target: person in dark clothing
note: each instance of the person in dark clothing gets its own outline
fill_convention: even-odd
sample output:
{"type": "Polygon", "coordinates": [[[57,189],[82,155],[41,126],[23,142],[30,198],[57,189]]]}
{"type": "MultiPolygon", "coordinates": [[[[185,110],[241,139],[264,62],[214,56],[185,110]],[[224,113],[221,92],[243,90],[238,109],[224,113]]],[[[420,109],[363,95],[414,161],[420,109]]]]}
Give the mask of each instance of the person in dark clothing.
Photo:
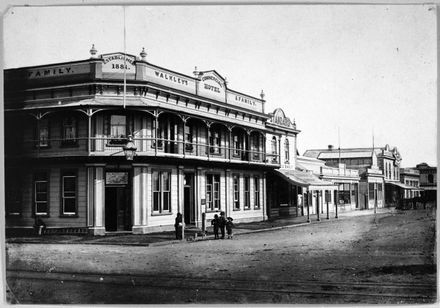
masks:
{"type": "Polygon", "coordinates": [[[211,220],[211,225],[213,226],[214,236],[215,239],[218,239],[219,237],[218,230],[219,232],[219,218],[217,214],[215,214],[214,217],[215,218],[211,220]]]}
{"type": "Polygon", "coordinates": [[[232,227],[234,226],[232,222],[233,220],[233,218],[229,217],[227,217],[226,225],[226,229],[228,237],[228,239],[232,239],[233,235],[232,234],[232,227]]]}
{"type": "Polygon", "coordinates": [[[175,229],[175,233],[176,239],[182,239],[182,230],[183,226],[182,219],[182,215],[181,213],[177,213],[177,215],[175,219],[175,225],[174,223],[175,229]]]}
{"type": "Polygon", "coordinates": [[[225,229],[226,223],[225,212],[221,212],[220,215],[219,221],[219,225],[221,233],[222,234],[221,239],[224,239],[225,237],[225,229]]]}
{"type": "Polygon", "coordinates": [[[37,235],[38,235],[42,236],[40,235],[44,234],[44,233],[46,229],[46,224],[40,219],[42,218],[37,218],[34,224],[34,228],[36,231],[37,235]]]}

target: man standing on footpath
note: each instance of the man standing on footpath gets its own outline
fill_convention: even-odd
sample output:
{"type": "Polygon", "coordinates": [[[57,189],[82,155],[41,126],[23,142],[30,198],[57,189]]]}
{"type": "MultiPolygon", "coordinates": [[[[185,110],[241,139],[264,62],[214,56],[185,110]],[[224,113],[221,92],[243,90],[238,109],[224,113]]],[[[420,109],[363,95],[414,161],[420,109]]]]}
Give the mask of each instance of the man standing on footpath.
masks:
{"type": "Polygon", "coordinates": [[[219,222],[219,226],[221,231],[221,239],[224,239],[225,237],[225,229],[226,223],[225,212],[222,211],[220,214],[219,222]]]}

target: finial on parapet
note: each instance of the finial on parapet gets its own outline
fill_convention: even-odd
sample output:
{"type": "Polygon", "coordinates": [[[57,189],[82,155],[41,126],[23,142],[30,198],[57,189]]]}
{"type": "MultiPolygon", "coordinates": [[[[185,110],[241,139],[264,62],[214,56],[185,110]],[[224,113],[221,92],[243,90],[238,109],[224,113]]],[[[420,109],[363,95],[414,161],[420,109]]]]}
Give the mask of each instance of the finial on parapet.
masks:
{"type": "Polygon", "coordinates": [[[140,51],[141,60],[144,61],[146,61],[147,52],[146,54],[145,49],[143,46],[141,53],[140,51]]]}
{"type": "Polygon", "coordinates": [[[195,68],[193,72],[194,75],[197,79],[199,75],[199,72],[197,68],[197,66],[195,66],[195,68]]]}
{"type": "Polygon", "coordinates": [[[96,51],[95,47],[93,43],[92,46],[90,50],[91,58],[96,58],[97,50],[96,51]]]}

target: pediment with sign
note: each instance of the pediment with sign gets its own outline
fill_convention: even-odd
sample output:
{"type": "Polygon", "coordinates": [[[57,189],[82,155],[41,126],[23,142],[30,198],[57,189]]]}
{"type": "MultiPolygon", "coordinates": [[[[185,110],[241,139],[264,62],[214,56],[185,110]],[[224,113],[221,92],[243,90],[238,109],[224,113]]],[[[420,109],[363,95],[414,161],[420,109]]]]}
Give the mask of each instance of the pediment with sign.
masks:
{"type": "Polygon", "coordinates": [[[204,95],[217,99],[224,100],[225,96],[226,86],[225,79],[219,74],[214,70],[210,70],[212,71],[207,71],[199,72],[199,76],[200,81],[199,92],[204,95]]]}
{"type": "Polygon", "coordinates": [[[274,110],[274,112],[270,114],[271,117],[270,122],[274,124],[276,124],[282,126],[296,128],[296,126],[294,122],[293,124],[289,117],[286,116],[284,112],[281,108],[278,108],[274,110]]]}
{"type": "Polygon", "coordinates": [[[102,72],[105,73],[117,74],[119,73],[124,74],[124,70],[126,74],[135,74],[136,70],[135,62],[136,58],[134,55],[126,54],[119,52],[118,53],[114,53],[101,55],[103,62],[102,72]]]}

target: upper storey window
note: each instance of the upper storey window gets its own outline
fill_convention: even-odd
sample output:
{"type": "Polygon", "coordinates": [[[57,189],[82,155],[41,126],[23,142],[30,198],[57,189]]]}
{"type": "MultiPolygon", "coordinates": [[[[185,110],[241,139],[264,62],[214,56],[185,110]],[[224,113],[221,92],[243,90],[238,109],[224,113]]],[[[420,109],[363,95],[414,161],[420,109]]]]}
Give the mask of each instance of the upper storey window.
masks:
{"type": "Polygon", "coordinates": [[[189,123],[185,123],[184,129],[185,131],[185,143],[186,141],[185,150],[188,152],[192,152],[194,148],[193,144],[194,134],[194,126],[189,123]]]}
{"type": "Polygon", "coordinates": [[[257,133],[255,133],[251,135],[251,145],[252,155],[253,159],[258,160],[260,159],[261,143],[261,135],[257,133]]]}
{"type": "Polygon", "coordinates": [[[67,117],[63,119],[63,144],[75,144],[77,141],[77,122],[75,117],[67,117]]]}
{"type": "Polygon", "coordinates": [[[217,128],[213,128],[215,129],[211,129],[210,144],[210,153],[217,154],[221,154],[221,133],[219,129],[217,128]]]}
{"type": "Polygon", "coordinates": [[[271,151],[273,155],[277,155],[277,140],[275,136],[274,136],[271,141],[271,151]]]}
{"type": "Polygon", "coordinates": [[[49,138],[49,121],[46,119],[42,119],[36,122],[35,133],[35,146],[38,147],[42,148],[51,146],[50,145],[49,138]]]}
{"type": "Polygon", "coordinates": [[[285,159],[285,163],[289,163],[290,155],[290,148],[289,141],[286,136],[284,145],[285,159]]]}
{"type": "Polygon", "coordinates": [[[237,157],[239,157],[244,147],[243,146],[243,139],[241,135],[237,132],[235,133],[234,133],[232,137],[233,139],[233,155],[237,157]]]}
{"type": "Polygon", "coordinates": [[[107,131],[110,139],[109,144],[110,145],[118,145],[126,143],[127,139],[127,119],[125,115],[110,115],[108,118],[108,129],[107,131]]]}
{"type": "Polygon", "coordinates": [[[123,115],[111,115],[110,118],[110,129],[111,137],[114,138],[125,138],[126,136],[126,117],[123,115]]]}

